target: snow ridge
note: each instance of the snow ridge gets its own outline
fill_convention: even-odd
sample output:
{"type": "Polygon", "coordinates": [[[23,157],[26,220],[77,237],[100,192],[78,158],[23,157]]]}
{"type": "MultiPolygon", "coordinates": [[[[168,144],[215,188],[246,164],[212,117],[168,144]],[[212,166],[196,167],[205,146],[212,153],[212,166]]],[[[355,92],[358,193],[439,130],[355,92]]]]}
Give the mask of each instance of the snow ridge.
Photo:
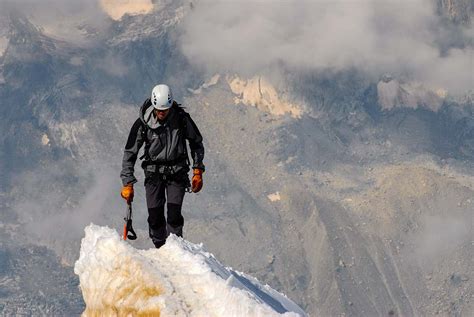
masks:
{"type": "Polygon", "coordinates": [[[124,315],[199,316],[306,316],[305,312],[287,297],[272,289],[267,285],[263,285],[254,278],[225,267],[217,261],[213,255],[204,251],[202,245],[193,244],[173,235],[169,237],[165,246],[159,249],[137,250],[121,239],[116,231],[107,227],[101,227],[92,224],[85,228],[85,237],[82,241],[80,256],[75,265],[74,271],[80,277],[80,286],[86,305],[85,316],[109,315],[124,315]]]}

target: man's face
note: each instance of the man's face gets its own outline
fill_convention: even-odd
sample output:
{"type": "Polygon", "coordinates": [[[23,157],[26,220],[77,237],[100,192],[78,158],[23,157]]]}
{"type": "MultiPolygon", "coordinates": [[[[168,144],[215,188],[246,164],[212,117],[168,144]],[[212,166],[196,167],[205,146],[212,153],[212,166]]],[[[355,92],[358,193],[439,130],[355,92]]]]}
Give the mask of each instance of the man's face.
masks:
{"type": "Polygon", "coordinates": [[[154,111],[155,115],[158,119],[158,120],[162,121],[166,118],[169,113],[169,109],[164,110],[160,110],[156,109],[154,111]]]}

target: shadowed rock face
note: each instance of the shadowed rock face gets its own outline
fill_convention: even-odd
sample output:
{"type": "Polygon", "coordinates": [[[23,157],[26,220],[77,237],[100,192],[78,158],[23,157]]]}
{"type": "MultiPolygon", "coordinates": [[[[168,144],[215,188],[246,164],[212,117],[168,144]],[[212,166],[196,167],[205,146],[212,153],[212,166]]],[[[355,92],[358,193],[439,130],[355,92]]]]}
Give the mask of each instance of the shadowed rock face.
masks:
{"type": "MultiPolygon", "coordinates": [[[[5,276],[18,276],[21,280],[42,275],[45,285],[64,285],[63,291],[52,294],[50,311],[59,314],[75,313],[82,303],[69,265],[77,258],[83,227],[92,221],[121,228],[123,206],[118,196],[121,153],[130,127],[136,118],[139,104],[149,95],[149,89],[159,81],[173,86],[174,94],[193,116],[205,138],[206,152],[205,186],[201,195],[187,195],[184,209],[186,238],[196,242],[201,241],[225,263],[252,274],[294,299],[313,315],[398,315],[469,314],[470,243],[466,226],[474,206],[474,119],[472,97],[458,102],[448,98],[432,107],[382,107],[376,83],[356,71],[326,72],[292,71],[283,77],[284,87],[273,84],[275,92],[287,92],[290,109],[305,109],[301,116],[277,115],[267,110],[282,104],[269,97],[262,108],[246,105],[241,94],[230,86],[223,74],[207,86],[210,77],[191,67],[176,45],[179,4],[171,4],[168,8],[149,15],[122,18],[103,34],[89,35],[107,39],[103,44],[81,47],[46,36],[25,18],[12,18],[8,25],[8,43],[0,60],[0,72],[5,80],[0,85],[0,153],[2,234],[9,243],[1,246],[0,267],[4,313],[15,312],[36,313],[35,303],[26,293],[36,291],[37,286],[27,283],[21,288],[5,276]],[[35,266],[38,260],[65,273],[59,277],[9,265],[18,258],[12,250],[21,247],[24,267],[35,266]],[[35,243],[49,247],[34,256],[35,243]],[[19,293],[27,299],[21,305],[13,300],[19,293]],[[61,266],[51,250],[57,252],[66,265],[61,266]],[[268,198],[277,191],[279,199],[268,198]],[[72,298],[71,306],[62,304],[72,298]]],[[[146,231],[146,218],[142,186],[137,186],[135,227],[146,231]]],[[[144,231],[139,232],[140,247],[152,247],[144,231]]],[[[144,178],[138,167],[137,176],[144,178]]]]}
{"type": "Polygon", "coordinates": [[[12,238],[2,233],[2,240],[7,242],[2,244],[0,254],[0,310],[3,315],[19,315],[23,314],[34,315],[60,315],[66,312],[73,316],[79,316],[83,310],[84,304],[81,294],[78,294],[79,279],[72,274],[71,269],[60,263],[57,255],[52,251],[46,248],[33,245],[24,245],[19,247],[16,241],[8,241],[12,238]]]}

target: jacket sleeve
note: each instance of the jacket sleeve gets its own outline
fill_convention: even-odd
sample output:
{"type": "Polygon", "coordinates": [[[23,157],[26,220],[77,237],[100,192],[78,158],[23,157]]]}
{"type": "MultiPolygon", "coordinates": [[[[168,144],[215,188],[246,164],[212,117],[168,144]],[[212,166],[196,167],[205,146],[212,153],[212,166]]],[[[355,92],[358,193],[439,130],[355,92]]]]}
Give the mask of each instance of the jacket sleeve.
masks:
{"type": "Polygon", "coordinates": [[[144,142],[142,135],[142,124],[140,118],[138,118],[133,125],[130,131],[124,151],[122,163],[122,170],[120,174],[122,181],[123,185],[132,184],[137,182],[137,181],[134,175],[134,167],[137,159],[138,153],[140,149],[144,142]]]}
{"type": "Polygon", "coordinates": [[[191,155],[193,160],[193,164],[192,168],[195,169],[195,168],[200,169],[203,171],[206,169],[203,163],[204,155],[205,150],[204,149],[202,136],[198,128],[195,123],[189,115],[186,115],[186,123],[186,139],[188,140],[191,151],[191,155]]]}

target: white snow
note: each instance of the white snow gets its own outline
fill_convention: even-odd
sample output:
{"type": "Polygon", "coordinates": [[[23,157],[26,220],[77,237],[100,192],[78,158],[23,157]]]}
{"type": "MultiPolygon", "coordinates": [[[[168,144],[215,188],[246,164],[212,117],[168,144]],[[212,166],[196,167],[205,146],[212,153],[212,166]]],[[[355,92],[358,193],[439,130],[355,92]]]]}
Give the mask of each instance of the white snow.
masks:
{"type": "Polygon", "coordinates": [[[50,141],[47,135],[48,134],[43,134],[43,137],[42,135],[41,141],[42,145],[44,145],[45,146],[50,144],[50,141]]]}
{"type": "Polygon", "coordinates": [[[253,106],[262,111],[264,111],[276,116],[282,116],[289,113],[293,118],[301,118],[303,114],[303,108],[288,101],[286,97],[278,92],[276,88],[272,86],[268,80],[261,76],[256,76],[248,80],[242,79],[236,75],[232,76],[227,76],[227,82],[232,91],[236,95],[233,101],[237,104],[241,103],[249,106],[253,106]]]}
{"type": "Polygon", "coordinates": [[[6,50],[8,45],[9,40],[8,39],[6,36],[0,36],[0,57],[2,57],[6,50]]]}
{"type": "Polygon", "coordinates": [[[306,316],[305,312],[287,297],[265,285],[261,284],[254,278],[226,267],[219,263],[212,254],[204,251],[202,245],[197,245],[172,235],[161,249],[137,250],[121,239],[115,230],[91,224],[85,228],[85,237],[82,241],[80,256],[75,265],[74,271],[80,277],[80,286],[86,305],[84,316],[119,315],[201,316],[306,316]]]}
{"type": "Polygon", "coordinates": [[[281,199],[280,193],[278,192],[274,192],[276,193],[270,194],[267,196],[270,201],[273,202],[280,201],[281,199]]]}
{"type": "Polygon", "coordinates": [[[194,94],[200,94],[204,88],[205,89],[206,89],[211,87],[215,85],[219,82],[220,76],[219,74],[216,74],[213,76],[207,81],[199,87],[200,88],[194,89],[188,88],[188,91],[194,94]]]}

